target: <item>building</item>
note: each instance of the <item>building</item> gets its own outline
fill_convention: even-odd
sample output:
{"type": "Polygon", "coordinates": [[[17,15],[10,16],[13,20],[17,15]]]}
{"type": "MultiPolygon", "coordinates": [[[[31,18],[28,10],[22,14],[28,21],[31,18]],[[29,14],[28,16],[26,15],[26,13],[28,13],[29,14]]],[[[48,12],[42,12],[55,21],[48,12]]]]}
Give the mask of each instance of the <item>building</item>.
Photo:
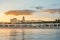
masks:
{"type": "Polygon", "coordinates": [[[24,23],[25,22],[25,18],[24,15],[21,21],[21,23],[24,23]]]}
{"type": "Polygon", "coordinates": [[[18,23],[21,23],[21,20],[18,20],[18,23]]]}
{"type": "Polygon", "coordinates": [[[56,19],[55,22],[60,22],[60,19],[56,19]]]}
{"type": "Polygon", "coordinates": [[[11,19],[10,18],[10,23],[14,24],[17,23],[17,19],[15,18],[11,19]]]}

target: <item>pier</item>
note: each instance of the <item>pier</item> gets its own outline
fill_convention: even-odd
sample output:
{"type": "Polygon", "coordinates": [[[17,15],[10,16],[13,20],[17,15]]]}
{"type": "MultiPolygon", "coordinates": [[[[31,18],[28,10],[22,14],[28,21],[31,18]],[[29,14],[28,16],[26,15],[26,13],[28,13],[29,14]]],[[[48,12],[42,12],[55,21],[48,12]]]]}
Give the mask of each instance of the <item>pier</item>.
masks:
{"type": "Polygon", "coordinates": [[[39,28],[44,29],[60,29],[60,23],[34,23],[36,24],[32,23],[26,24],[22,23],[20,24],[0,24],[0,28],[21,28],[22,30],[22,28],[35,29],[41,29],[39,28]]]}

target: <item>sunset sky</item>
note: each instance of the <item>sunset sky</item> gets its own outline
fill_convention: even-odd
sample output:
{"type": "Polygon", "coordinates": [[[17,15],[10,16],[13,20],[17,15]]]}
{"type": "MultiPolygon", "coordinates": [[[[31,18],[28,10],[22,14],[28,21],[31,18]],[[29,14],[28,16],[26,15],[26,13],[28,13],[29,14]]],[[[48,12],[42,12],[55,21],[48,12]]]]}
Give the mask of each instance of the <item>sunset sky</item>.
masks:
{"type": "Polygon", "coordinates": [[[58,19],[60,18],[60,0],[0,0],[0,22],[9,22],[9,20],[13,18],[18,18],[16,19],[21,20],[23,16],[25,16],[26,20],[42,20],[49,21],[53,20],[58,19]],[[21,13],[17,16],[13,13],[12,14],[14,15],[9,14],[9,15],[4,14],[9,11],[12,10],[15,11],[13,10],[18,10],[22,11],[23,15],[20,15],[21,13]],[[31,15],[27,15],[27,14],[31,13],[31,15]],[[30,12],[33,11],[35,12],[30,12]],[[25,13],[26,15],[23,14],[25,13]],[[27,11],[26,12],[26,10],[27,10],[27,11]]]}

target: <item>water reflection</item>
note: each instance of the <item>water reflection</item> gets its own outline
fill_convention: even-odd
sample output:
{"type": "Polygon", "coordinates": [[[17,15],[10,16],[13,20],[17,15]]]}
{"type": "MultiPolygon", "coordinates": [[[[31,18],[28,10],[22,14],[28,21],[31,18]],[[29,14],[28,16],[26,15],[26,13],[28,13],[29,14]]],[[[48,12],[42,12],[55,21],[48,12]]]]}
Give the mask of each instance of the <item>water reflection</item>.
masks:
{"type": "Polygon", "coordinates": [[[20,29],[0,29],[0,40],[60,40],[60,29],[22,29],[24,30],[20,29]]]}
{"type": "Polygon", "coordinates": [[[11,29],[10,36],[17,36],[17,31],[13,29],[12,31],[11,29]]]}
{"type": "Polygon", "coordinates": [[[18,40],[16,39],[17,33],[15,29],[14,29],[13,30],[12,29],[10,33],[9,37],[10,35],[10,40],[18,40]]]}

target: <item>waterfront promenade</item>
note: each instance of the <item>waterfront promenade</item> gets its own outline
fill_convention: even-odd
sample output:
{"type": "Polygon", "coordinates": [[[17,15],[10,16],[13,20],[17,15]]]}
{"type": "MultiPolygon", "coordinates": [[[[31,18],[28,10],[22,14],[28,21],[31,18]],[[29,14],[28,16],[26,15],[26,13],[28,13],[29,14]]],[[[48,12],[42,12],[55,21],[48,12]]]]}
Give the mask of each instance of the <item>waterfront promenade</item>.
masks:
{"type": "Polygon", "coordinates": [[[21,24],[0,24],[0,28],[16,28],[23,29],[21,28],[27,29],[25,28],[32,29],[41,29],[39,28],[44,29],[60,29],[60,23],[28,23],[30,24],[26,23],[27,24],[23,23],[19,23],[21,24]]]}

